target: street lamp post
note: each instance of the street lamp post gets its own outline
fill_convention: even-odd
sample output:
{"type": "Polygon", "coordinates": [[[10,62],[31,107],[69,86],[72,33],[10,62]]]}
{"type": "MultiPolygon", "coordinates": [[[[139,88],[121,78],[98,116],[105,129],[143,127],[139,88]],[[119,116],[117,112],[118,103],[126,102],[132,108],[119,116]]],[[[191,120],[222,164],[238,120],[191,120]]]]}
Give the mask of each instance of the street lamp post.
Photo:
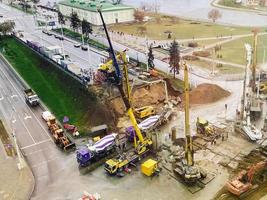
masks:
{"type": "Polygon", "coordinates": [[[14,143],[18,157],[19,162],[17,164],[19,170],[23,169],[24,167],[23,160],[18,146],[16,136],[14,129],[12,134],[14,142],[14,143]]]}
{"type": "MultiPolygon", "coordinates": [[[[90,76],[92,72],[92,65],[91,61],[92,61],[91,57],[90,46],[89,42],[90,38],[89,37],[89,33],[88,36],[87,42],[88,48],[88,62],[89,64],[90,76]]],[[[92,79],[92,78],[91,76],[90,79],[90,83],[92,79]]]]}
{"type": "Polygon", "coordinates": [[[21,153],[20,155],[20,150],[18,146],[15,132],[13,125],[16,121],[15,116],[14,118],[14,114],[13,112],[11,119],[11,121],[12,135],[14,143],[18,157],[18,161],[19,161],[17,164],[17,166],[19,170],[23,169],[24,165],[23,159],[21,153]]]}

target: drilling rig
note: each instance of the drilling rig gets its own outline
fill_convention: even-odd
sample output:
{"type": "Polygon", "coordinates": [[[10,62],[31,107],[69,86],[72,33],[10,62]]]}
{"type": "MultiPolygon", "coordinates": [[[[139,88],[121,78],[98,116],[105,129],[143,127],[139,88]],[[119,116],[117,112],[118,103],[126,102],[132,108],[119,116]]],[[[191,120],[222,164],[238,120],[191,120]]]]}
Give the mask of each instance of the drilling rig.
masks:
{"type": "Polygon", "coordinates": [[[174,171],[186,184],[194,184],[200,179],[205,177],[205,173],[199,171],[201,170],[196,166],[194,164],[194,152],[193,148],[192,137],[190,133],[189,104],[189,91],[188,68],[186,64],[187,63],[183,63],[184,71],[184,82],[185,102],[184,110],[185,112],[185,157],[181,159],[175,164],[174,171]]]}

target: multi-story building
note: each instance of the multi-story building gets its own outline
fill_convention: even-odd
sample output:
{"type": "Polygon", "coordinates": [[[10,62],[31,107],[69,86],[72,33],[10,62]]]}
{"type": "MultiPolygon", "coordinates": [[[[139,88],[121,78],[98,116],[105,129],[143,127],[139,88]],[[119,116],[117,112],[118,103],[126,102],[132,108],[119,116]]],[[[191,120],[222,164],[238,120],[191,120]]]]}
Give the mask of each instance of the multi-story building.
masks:
{"type": "Polygon", "coordinates": [[[114,4],[106,0],[65,0],[58,3],[59,11],[65,16],[70,16],[72,12],[76,12],[80,19],[84,19],[86,20],[92,24],[97,25],[102,25],[101,21],[98,11],[97,13],[97,8],[101,7],[101,10],[103,14],[106,24],[120,23],[125,22],[129,22],[134,20],[134,9],[133,7],[120,4],[114,4]]]}

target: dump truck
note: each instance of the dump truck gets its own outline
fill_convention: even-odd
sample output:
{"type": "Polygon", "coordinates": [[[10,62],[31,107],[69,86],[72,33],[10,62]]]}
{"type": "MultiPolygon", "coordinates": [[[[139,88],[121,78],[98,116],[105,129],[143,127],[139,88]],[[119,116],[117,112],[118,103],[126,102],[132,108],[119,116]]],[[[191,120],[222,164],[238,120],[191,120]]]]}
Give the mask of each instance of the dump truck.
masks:
{"type": "Polygon", "coordinates": [[[31,107],[35,106],[39,105],[39,98],[35,92],[31,89],[25,89],[24,91],[25,99],[26,103],[31,106],[33,106],[31,107]]]}
{"type": "Polygon", "coordinates": [[[103,158],[112,153],[115,152],[116,148],[116,144],[115,140],[117,136],[117,134],[113,133],[104,137],[92,145],[87,145],[87,148],[84,147],[77,150],[76,155],[77,161],[79,165],[79,167],[85,167],[93,163],[98,161],[103,158]]]}

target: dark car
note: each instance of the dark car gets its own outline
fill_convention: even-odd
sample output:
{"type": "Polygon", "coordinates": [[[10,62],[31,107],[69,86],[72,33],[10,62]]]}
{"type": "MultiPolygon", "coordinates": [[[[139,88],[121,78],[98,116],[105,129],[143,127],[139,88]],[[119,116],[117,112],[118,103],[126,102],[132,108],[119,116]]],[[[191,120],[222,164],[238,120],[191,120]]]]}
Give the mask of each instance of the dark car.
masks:
{"type": "Polygon", "coordinates": [[[59,41],[60,40],[64,40],[64,37],[60,36],[58,36],[59,41]]]}
{"type": "Polygon", "coordinates": [[[89,50],[88,49],[87,45],[81,45],[81,49],[85,51],[89,50]]]}
{"type": "Polygon", "coordinates": [[[46,34],[49,36],[50,36],[54,35],[50,32],[48,30],[46,34]]]}

